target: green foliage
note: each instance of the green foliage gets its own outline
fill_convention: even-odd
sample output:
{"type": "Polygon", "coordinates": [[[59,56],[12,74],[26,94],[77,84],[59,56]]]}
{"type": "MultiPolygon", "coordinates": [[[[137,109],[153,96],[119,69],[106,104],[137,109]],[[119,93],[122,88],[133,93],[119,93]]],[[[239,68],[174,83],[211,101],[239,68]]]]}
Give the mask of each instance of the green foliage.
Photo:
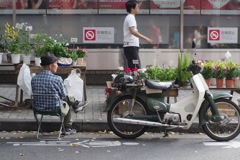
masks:
{"type": "Polygon", "coordinates": [[[77,47],[76,53],[79,59],[80,58],[83,58],[87,55],[85,54],[89,51],[87,49],[83,49],[79,47],[77,47]]]}
{"type": "Polygon", "coordinates": [[[225,68],[224,62],[220,61],[216,61],[215,63],[214,61],[214,67],[213,74],[214,72],[214,77],[218,79],[222,79],[226,77],[225,68]]]}
{"type": "MultiPolygon", "coordinates": [[[[0,53],[2,53],[6,51],[6,42],[3,35],[0,33],[0,49],[0,53]]],[[[1,27],[0,30],[1,33],[1,30],[3,30],[1,27]]]]}
{"type": "Polygon", "coordinates": [[[138,76],[143,77],[144,77],[157,81],[174,81],[176,78],[176,74],[177,76],[175,69],[173,69],[173,68],[169,66],[165,69],[161,69],[161,68],[157,66],[152,66],[154,67],[149,68],[144,72],[146,73],[142,73],[138,76]]]}
{"type": "Polygon", "coordinates": [[[163,73],[162,69],[157,66],[153,66],[153,67],[147,69],[145,72],[146,73],[148,78],[154,80],[158,81],[163,78],[160,77],[162,77],[162,73],[163,73]]]}
{"type": "Polygon", "coordinates": [[[213,77],[213,60],[209,60],[211,61],[205,61],[204,63],[204,67],[201,73],[205,79],[209,79],[213,77]]]}
{"type": "Polygon", "coordinates": [[[180,82],[186,82],[190,79],[188,78],[191,78],[191,73],[189,73],[188,71],[184,71],[182,70],[190,65],[190,61],[187,53],[184,53],[184,55],[183,60],[179,51],[178,56],[178,62],[177,73],[177,77],[180,82]]]}
{"type": "Polygon", "coordinates": [[[238,64],[237,64],[235,69],[234,72],[234,77],[240,77],[240,65],[238,64]]]}
{"type": "Polygon", "coordinates": [[[47,34],[43,33],[37,33],[34,39],[34,42],[33,47],[35,52],[35,56],[38,57],[40,57],[48,51],[52,51],[53,49],[54,40],[50,38],[47,34]]]}
{"type": "Polygon", "coordinates": [[[11,40],[11,42],[6,44],[7,48],[8,51],[12,53],[10,54],[21,54],[22,50],[21,45],[21,41],[19,37],[15,37],[17,38],[11,40]]]}
{"type": "Polygon", "coordinates": [[[29,54],[32,48],[33,48],[29,42],[29,32],[25,30],[25,26],[22,30],[19,30],[20,44],[22,52],[27,55],[29,54]]]}
{"type": "Polygon", "coordinates": [[[229,80],[233,79],[235,76],[236,71],[235,73],[235,71],[237,67],[237,64],[232,61],[227,61],[225,64],[226,71],[225,69],[226,77],[226,79],[229,80]]]}

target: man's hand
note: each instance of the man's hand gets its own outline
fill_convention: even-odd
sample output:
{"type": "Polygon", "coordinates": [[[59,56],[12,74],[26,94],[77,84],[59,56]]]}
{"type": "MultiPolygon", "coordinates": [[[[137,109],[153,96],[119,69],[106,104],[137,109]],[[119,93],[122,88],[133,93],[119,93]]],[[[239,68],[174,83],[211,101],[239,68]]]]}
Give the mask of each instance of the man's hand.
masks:
{"type": "Polygon", "coordinates": [[[145,39],[148,44],[152,44],[152,40],[146,37],[146,39],[145,39]]]}

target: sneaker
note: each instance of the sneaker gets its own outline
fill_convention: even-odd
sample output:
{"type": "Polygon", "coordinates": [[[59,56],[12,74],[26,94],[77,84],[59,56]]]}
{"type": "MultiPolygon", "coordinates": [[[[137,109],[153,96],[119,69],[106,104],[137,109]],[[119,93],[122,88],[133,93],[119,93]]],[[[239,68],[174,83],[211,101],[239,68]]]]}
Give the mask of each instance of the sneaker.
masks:
{"type": "Polygon", "coordinates": [[[83,110],[86,106],[88,103],[89,102],[85,102],[75,101],[73,105],[72,106],[73,109],[75,113],[76,113],[83,110]]]}
{"type": "Polygon", "coordinates": [[[65,126],[65,132],[62,134],[67,135],[68,135],[77,133],[76,129],[74,129],[70,126],[65,126]]]}

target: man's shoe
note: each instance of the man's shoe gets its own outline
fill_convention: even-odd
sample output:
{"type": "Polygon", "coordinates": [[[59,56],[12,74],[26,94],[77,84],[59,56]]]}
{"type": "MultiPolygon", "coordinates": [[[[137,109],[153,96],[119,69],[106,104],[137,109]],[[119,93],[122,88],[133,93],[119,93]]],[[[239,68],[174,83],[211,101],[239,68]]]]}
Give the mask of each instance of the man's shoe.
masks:
{"type": "Polygon", "coordinates": [[[62,134],[67,135],[68,135],[77,133],[76,129],[74,129],[70,126],[65,126],[65,132],[62,134]]]}
{"type": "Polygon", "coordinates": [[[76,113],[83,110],[86,106],[88,103],[89,102],[85,102],[75,101],[73,105],[72,106],[73,109],[75,113],[76,113]]]}

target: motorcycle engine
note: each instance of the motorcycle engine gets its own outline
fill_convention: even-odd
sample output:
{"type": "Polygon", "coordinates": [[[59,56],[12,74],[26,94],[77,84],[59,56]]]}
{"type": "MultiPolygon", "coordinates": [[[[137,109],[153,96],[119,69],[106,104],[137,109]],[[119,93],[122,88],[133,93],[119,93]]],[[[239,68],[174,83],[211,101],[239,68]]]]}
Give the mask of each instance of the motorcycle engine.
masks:
{"type": "Polygon", "coordinates": [[[180,118],[179,114],[173,113],[168,113],[168,112],[164,115],[163,119],[163,123],[164,122],[168,124],[178,124],[180,122],[180,118]]]}

